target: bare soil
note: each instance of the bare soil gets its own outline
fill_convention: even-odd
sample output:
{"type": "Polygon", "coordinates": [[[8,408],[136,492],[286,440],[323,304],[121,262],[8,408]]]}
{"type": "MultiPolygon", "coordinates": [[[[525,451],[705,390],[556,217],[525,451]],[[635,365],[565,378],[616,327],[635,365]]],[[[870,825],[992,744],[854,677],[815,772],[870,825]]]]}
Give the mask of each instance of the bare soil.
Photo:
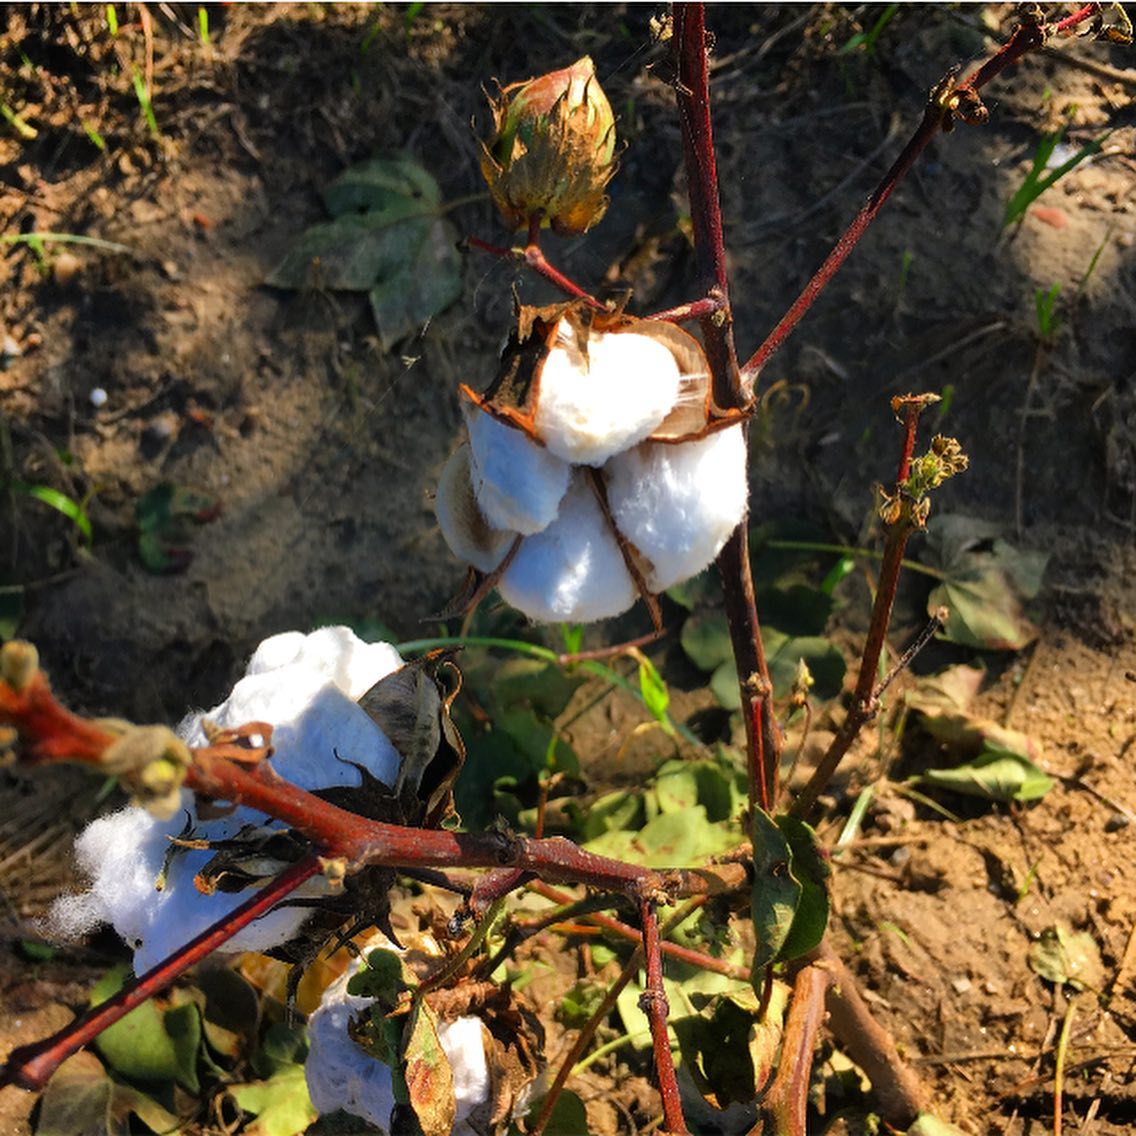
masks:
{"type": "MultiPolygon", "coordinates": [[[[433,523],[430,492],[459,428],[456,384],[488,382],[514,301],[549,298],[546,286],[487,256],[467,256],[463,299],[393,351],[382,350],[364,298],[318,289],[286,294],[262,283],[300,231],[323,217],[318,189],[351,163],[406,152],[429,168],[449,201],[481,192],[472,119],[487,120],[480,84],[522,78],[592,54],[627,143],[607,218],[583,241],[549,241],[549,256],[604,296],[632,289],[631,311],[654,311],[691,298],[678,127],[644,6],[210,6],[208,44],[200,39],[195,6],[122,7],[113,37],[103,8],[33,5],[0,13],[0,97],[28,129],[0,122],[0,218],[4,234],[73,233],[128,245],[129,253],[64,243],[0,245],[0,482],[0,599],[22,604],[17,632],[36,643],[58,690],[76,710],[167,722],[220,697],[265,635],[330,619],[418,638],[462,580],[433,523]],[[163,480],[218,494],[223,514],[194,532],[192,561],[182,574],[150,575],[136,555],[135,501],[163,480]],[[12,485],[48,485],[87,505],[95,536],[88,548],[71,522],[12,485]],[[134,74],[151,85],[155,133],[135,93],[134,74]]],[[[1059,787],[1032,807],[971,809],[955,824],[882,788],[863,838],[837,865],[835,936],[886,1023],[933,1086],[943,1114],[974,1134],[1052,1132],[1053,1047],[1068,1001],[1026,965],[1031,941],[1055,922],[1091,932],[1103,954],[1099,985],[1077,994],[1066,1085],[1066,1129],[1112,1136],[1136,1125],[1136,874],[1132,853],[1136,736],[1136,63],[1119,46],[1073,40],[1026,61],[989,89],[990,124],[939,138],[761,381],[767,394],[753,434],[753,517],[809,519],[848,544],[868,539],[874,483],[892,476],[895,443],[888,398],[913,389],[947,396],[942,428],[962,440],[972,467],[938,496],[935,508],[994,520],[1019,544],[1051,552],[1035,644],[1015,660],[992,657],[985,709],[1033,735],[1059,787]],[[1002,230],[1003,209],[1028,170],[1040,136],[1064,123],[1071,148],[1106,135],[1100,155],[1061,179],[1014,228],[1002,230]],[[1058,284],[1059,330],[1041,345],[1034,297],[1058,284]]],[[[879,18],[877,8],[775,6],[712,8],[716,124],[738,346],[751,351],[795,296],[918,121],[928,90],[951,64],[980,58],[1010,26],[1010,7],[900,8],[869,50],[840,50],[879,18]]],[[[93,779],[66,772],[0,787],[0,881],[4,890],[0,1050],[52,1031],[76,1008],[113,946],[70,947],[52,963],[28,963],[12,950],[66,879],[69,835],[92,811],[93,779]]],[[[597,790],[626,775],[608,760],[639,712],[610,704],[574,740],[595,740],[589,784],[597,790]]],[[[631,1077],[596,1129],[627,1131],[651,1115],[647,1082],[617,1063],[594,1096],[631,1077]]],[[[833,834],[852,791],[880,770],[875,737],[859,748],[834,800],[833,834]]],[[[505,241],[487,200],[452,211],[462,232],[505,241]]],[[[26,1134],[31,1098],[11,1088],[0,1094],[0,1134],[26,1134]]],[[[836,631],[855,646],[863,612],[853,603],[836,631]]]]}

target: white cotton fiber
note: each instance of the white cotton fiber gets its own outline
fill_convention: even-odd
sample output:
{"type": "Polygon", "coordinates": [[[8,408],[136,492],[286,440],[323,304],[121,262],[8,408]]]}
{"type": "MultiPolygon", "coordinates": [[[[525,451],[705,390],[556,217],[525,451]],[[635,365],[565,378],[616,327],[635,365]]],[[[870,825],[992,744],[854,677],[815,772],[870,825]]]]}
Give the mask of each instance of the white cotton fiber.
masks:
{"type": "Polygon", "coordinates": [[[615,616],[631,608],[638,595],[614,537],[583,473],[576,473],[556,520],[540,533],[526,537],[497,587],[505,601],[532,619],[544,622],[586,622],[615,616]]]}
{"type": "Polygon", "coordinates": [[[470,402],[463,405],[468,430],[471,450],[471,476],[477,500],[486,519],[493,528],[524,534],[542,531],[555,517],[569,482],[570,467],[519,429],[506,425],[470,402]]]}
{"type": "Polygon", "coordinates": [[[664,419],[679,395],[680,369],[670,350],[657,340],[632,332],[593,334],[587,338],[586,351],[580,349],[575,331],[566,319],[559,324],[557,341],[541,370],[538,403],[534,419],[537,432],[552,453],[570,462],[599,466],[614,455],[646,438],[664,419]]]}
{"type": "Polygon", "coordinates": [[[435,512],[442,535],[450,549],[458,559],[484,573],[489,573],[500,565],[516,537],[516,533],[494,529],[488,523],[480,509],[473,489],[469,445],[463,443],[454,453],[444,467],[435,496],[435,512]]]}
{"type": "Polygon", "coordinates": [[[645,560],[647,584],[652,592],[661,592],[701,571],[717,556],[731,532],[744,517],[747,499],[746,449],[740,424],[683,444],[645,443],[612,459],[605,468],[610,509],[621,532],[645,560]]]}
{"type": "MultiPolygon", "coordinates": [[[[393,786],[401,760],[388,739],[353,699],[400,665],[399,656],[388,644],[365,644],[346,628],[324,628],[309,635],[286,633],[265,641],[253,657],[248,675],[237,683],[227,700],[206,714],[192,715],[178,729],[191,745],[204,744],[203,717],[224,728],[259,720],[274,725],[272,768],[305,789],[360,784],[360,773],[349,761],[364,766],[378,779],[393,786]]],[[[80,933],[108,921],[135,950],[135,973],[146,971],[253,895],[253,891],[205,896],[194,887],[193,877],[212,855],[206,851],[188,851],[174,856],[163,891],[154,888],[171,836],[179,834],[188,814],[195,819],[192,794],[183,792],[184,810],[165,823],[132,806],[91,824],[76,843],[78,862],[93,879],[89,894],[62,899],[53,910],[53,923],[65,933],[80,933]]],[[[265,950],[290,939],[310,912],[283,907],[256,921],[221,948],[226,951],[265,950]]],[[[242,806],[225,817],[194,824],[194,835],[214,840],[232,836],[245,824],[264,824],[264,815],[242,806]]],[[[322,894],[323,880],[318,877],[293,894],[298,897],[322,894]]]]}
{"type": "MultiPolygon", "coordinates": [[[[322,1114],[341,1109],[387,1130],[394,1102],[391,1069],[354,1042],[348,1034],[348,1023],[371,1003],[371,999],[346,993],[348,983],[363,963],[358,959],[324,992],[320,1005],[308,1020],[309,1053],[305,1063],[305,1074],[313,1106],[322,1114]]],[[[472,1129],[464,1123],[472,1111],[487,1100],[491,1085],[479,1018],[466,1016],[439,1027],[438,1037],[453,1074],[456,1112],[454,1132],[471,1133],[472,1129]]]]}

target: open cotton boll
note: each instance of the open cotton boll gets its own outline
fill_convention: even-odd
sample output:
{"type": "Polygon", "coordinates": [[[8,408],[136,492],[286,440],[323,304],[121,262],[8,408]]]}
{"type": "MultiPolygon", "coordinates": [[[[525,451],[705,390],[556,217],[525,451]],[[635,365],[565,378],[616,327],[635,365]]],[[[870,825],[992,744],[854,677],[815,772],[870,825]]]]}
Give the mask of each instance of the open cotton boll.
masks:
{"type": "MultiPolygon", "coordinates": [[[[361,959],[353,962],[345,973],[327,988],[316,1011],[310,1016],[307,1027],[310,1049],[304,1066],[311,1102],[320,1114],[341,1110],[365,1119],[387,1132],[394,1103],[391,1067],[378,1060],[349,1037],[348,1023],[370,1005],[373,999],[347,993],[347,984],[363,963],[361,959]]],[[[477,1017],[465,1016],[438,1027],[438,1038],[452,1071],[456,1108],[454,1133],[473,1133],[473,1129],[465,1123],[472,1112],[489,1098],[490,1076],[484,1048],[481,1022],[477,1017]]]]}
{"type": "MultiPolygon", "coordinates": [[[[326,628],[298,639],[293,632],[265,641],[253,659],[260,671],[240,679],[227,700],[205,715],[192,715],[178,730],[191,745],[204,744],[203,717],[224,728],[258,720],[273,724],[274,770],[305,789],[361,784],[361,774],[351,761],[393,786],[402,760],[386,736],[338,682],[362,693],[392,670],[398,655],[390,645],[365,644],[346,628],[326,628]]],[[[210,858],[209,851],[190,850],[173,857],[163,891],[154,886],[172,837],[180,833],[188,812],[194,823],[194,835],[213,840],[234,836],[244,824],[264,824],[263,814],[242,807],[223,817],[198,823],[191,793],[182,794],[186,810],[163,822],[132,806],[91,824],[76,843],[77,858],[92,880],[89,894],[62,899],[53,909],[52,921],[59,930],[76,935],[108,921],[135,951],[135,972],[147,970],[245,901],[252,892],[200,894],[192,879],[210,858]]],[[[226,951],[265,950],[289,940],[311,912],[281,907],[250,925],[221,948],[226,951]]],[[[323,878],[317,878],[293,894],[297,897],[323,894],[323,878]]]]}
{"type": "Polygon", "coordinates": [[[520,429],[508,426],[474,405],[466,402],[463,406],[468,429],[471,452],[471,477],[478,503],[491,528],[529,535],[541,531],[556,517],[562,499],[567,489],[571,471],[569,465],[535,442],[520,429]]]}
{"type": "Polygon", "coordinates": [[[248,676],[265,673],[295,663],[313,672],[322,673],[353,700],[357,700],[375,683],[401,667],[404,662],[395,648],[386,642],[364,642],[347,626],[325,626],[308,633],[293,631],[277,634],[261,642],[250,659],[245,672],[248,676]]]}
{"type": "Polygon", "coordinates": [[[577,473],[560,509],[557,519],[542,532],[525,538],[497,587],[505,601],[532,619],[545,622],[586,622],[615,616],[629,609],[637,599],[637,592],[614,537],[584,475],[577,473]]]}
{"type": "Polygon", "coordinates": [[[442,471],[435,497],[435,511],[440,530],[448,546],[458,559],[484,573],[492,572],[503,560],[517,534],[491,528],[477,502],[473,487],[470,460],[470,446],[464,442],[453,454],[442,471]]]}
{"type": "Polygon", "coordinates": [[[645,562],[647,584],[652,592],[661,592],[698,573],[714,559],[744,515],[747,501],[746,447],[741,425],[715,432],[702,439],[678,444],[646,443],[612,459],[605,468],[609,503],[614,520],[623,536],[634,545],[645,562]]]}
{"type": "Polygon", "coordinates": [[[586,351],[578,345],[576,329],[564,318],[557,328],[557,340],[542,366],[534,424],[538,435],[552,453],[569,462],[600,466],[612,456],[644,439],[663,421],[679,395],[681,375],[673,353],[661,342],[637,333],[595,333],[587,337],[586,351]]]}

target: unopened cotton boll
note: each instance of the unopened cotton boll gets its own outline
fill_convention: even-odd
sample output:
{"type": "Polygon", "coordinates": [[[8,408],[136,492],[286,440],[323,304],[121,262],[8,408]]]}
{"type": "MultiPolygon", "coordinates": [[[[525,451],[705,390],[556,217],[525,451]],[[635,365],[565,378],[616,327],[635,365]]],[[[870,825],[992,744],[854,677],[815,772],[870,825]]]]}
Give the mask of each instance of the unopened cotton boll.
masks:
{"type": "Polygon", "coordinates": [[[577,330],[566,317],[559,323],[555,342],[543,364],[534,421],[536,432],[552,454],[574,463],[601,466],[612,456],[648,437],[675,405],[682,379],[675,357],[663,342],[635,333],[589,333],[577,330]]]}
{"type": "Polygon", "coordinates": [[[464,406],[471,451],[470,469],[475,495],[486,520],[492,528],[523,534],[540,532],[555,518],[568,486],[571,471],[569,465],[527,436],[522,430],[509,426],[468,402],[464,406]]]}
{"type": "Polygon", "coordinates": [[[435,512],[443,538],[454,555],[483,573],[489,573],[498,567],[518,534],[491,528],[479,506],[473,488],[469,445],[463,443],[448,460],[440,478],[435,499],[435,512]]]}
{"type": "Polygon", "coordinates": [[[616,524],[644,561],[647,586],[652,592],[659,593],[698,573],[714,559],[744,515],[747,501],[746,449],[742,426],[733,426],[698,440],[677,444],[645,443],[612,459],[605,468],[609,503],[616,524]]]}
{"type": "MultiPolygon", "coordinates": [[[[305,1064],[305,1075],[313,1106],[322,1114],[342,1109],[387,1131],[395,1102],[390,1068],[349,1037],[348,1023],[371,1005],[372,999],[347,993],[347,985],[363,963],[359,958],[324,992],[319,1006],[309,1019],[307,1029],[310,1048],[305,1064]]],[[[456,1109],[454,1133],[473,1133],[465,1122],[473,1111],[489,1098],[490,1076],[484,1048],[481,1022],[477,1017],[464,1016],[438,1027],[438,1038],[452,1072],[456,1109]]],[[[375,940],[364,951],[380,944],[375,940]]]]}
{"type": "Polygon", "coordinates": [[[525,538],[497,587],[505,601],[533,620],[547,622],[587,622],[615,616],[631,608],[637,597],[636,587],[624,563],[619,547],[584,474],[577,472],[562,503],[557,519],[542,532],[525,538]]]}
{"type": "MultiPolygon", "coordinates": [[[[402,759],[389,740],[354,699],[402,664],[393,646],[363,643],[348,628],[325,628],[306,636],[294,631],[265,640],[254,655],[247,674],[235,686],[228,699],[208,713],[192,715],[178,729],[191,745],[205,744],[203,717],[223,728],[262,720],[274,725],[272,767],[282,776],[305,789],[361,784],[360,765],[385,784],[394,785],[402,759]]],[[[162,890],[155,887],[172,836],[178,835],[189,814],[196,835],[213,841],[234,836],[244,824],[264,824],[263,815],[244,806],[221,818],[198,822],[191,793],[183,792],[185,810],[164,823],[133,806],[91,823],[76,843],[77,859],[92,881],[88,894],[61,899],[51,913],[54,926],[65,933],[80,934],[108,921],[134,950],[136,973],[149,969],[247,900],[251,892],[201,894],[192,879],[211,857],[208,851],[188,850],[174,857],[162,890]]],[[[255,921],[220,948],[225,951],[268,950],[293,937],[310,912],[285,906],[255,921]]],[[[324,882],[320,876],[293,894],[293,898],[323,894],[324,882]]]]}

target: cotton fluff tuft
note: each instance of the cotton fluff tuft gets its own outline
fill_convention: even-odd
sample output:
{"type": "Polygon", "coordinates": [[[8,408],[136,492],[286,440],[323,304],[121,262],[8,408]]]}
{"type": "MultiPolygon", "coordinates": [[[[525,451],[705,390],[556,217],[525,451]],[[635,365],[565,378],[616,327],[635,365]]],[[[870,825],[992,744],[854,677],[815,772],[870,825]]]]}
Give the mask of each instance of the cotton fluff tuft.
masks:
{"type": "Polygon", "coordinates": [[[542,532],[526,538],[497,586],[500,594],[509,603],[533,619],[552,622],[599,620],[620,614],[630,608],[638,595],[617,543],[583,474],[576,473],[555,521],[542,532]]]}
{"type": "Polygon", "coordinates": [[[651,592],[659,593],[700,572],[715,558],[744,515],[747,501],[746,446],[740,424],[683,444],[645,443],[613,458],[605,468],[610,509],[620,531],[646,561],[646,582],[651,592]]]}
{"type": "MultiPolygon", "coordinates": [[[[401,757],[380,729],[353,700],[402,664],[397,652],[387,644],[365,644],[346,627],[280,634],[262,643],[227,700],[207,713],[192,715],[183,721],[178,732],[192,745],[204,744],[203,718],[227,728],[258,720],[274,725],[272,768],[304,789],[360,784],[361,776],[352,761],[389,785],[395,784],[401,757]]],[[[192,879],[212,855],[206,851],[187,851],[174,857],[162,892],[154,887],[172,836],[178,835],[189,812],[196,835],[214,840],[232,836],[245,824],[264,824],[264,815],[242,806],[223,818],[197,823],[192,794],[184,792],[185,811],[162,823],[134,806],[91,823],[76,843],[77,860],[93,881],[89,893],[57,901],[50,922],[65,934],[79,934],[108,921],[135,951],[135,973],[149,969],[249,898],[252,892],[202,895],[192,879]]],[[[265,951],[292,938],[310,912],[281,907],[251,924],[222,947],[225,952],[265,951]]],[[[322,894],[323,880],[312,880],[294,896],[322,894]]]]}
{"type": "Polygon", "coordinates": [[[660,341],[632,332],[589,336],[585,346],[577,342],[577,333],[567,319],[560,320],[556,341],[541,369],[538,402],[534,422],[536,432],[552,453],[566,461],[599,467],[611,457],[646,438],[661,423],[678,399],[681,378],[678,364],[670,350],[660,341]]]}
{"type": "Polygon", "coordinates": [[[487,521],[492,528],[523,534],[539,532],[554,520],[568,485],[571,471],[568,464],[534,441],[519,429],[508,426],[472,404],[465,404],[464,408],[471,449],[471,474],[476,498],[487,521]]]}
{"type": "MultiPolygon", "coordinates": [[[[371,1004],[372,999],[347,993],[347,984],[362,965],[362,959],[354,961],[345,973],[327,988],[316,1011],[308,1020],[309,1053],[305,1063],[305,1074],[313,1106],[322,1114],[341,1110],[366,1119],[386,1132],[394,1102],[391,1069],[353,1041],[348,1032],[348,1023],[371,1004]]],[[[464,1123],[472,1112],[489,1098],[490,1076],[485,1055],[481,1021],[476,1017],[465,1016],[438,1027],[438,1038],[453,1073],[456,1110],[454,1132],[469,1134],[474,1130],[464,1123]]]]}

